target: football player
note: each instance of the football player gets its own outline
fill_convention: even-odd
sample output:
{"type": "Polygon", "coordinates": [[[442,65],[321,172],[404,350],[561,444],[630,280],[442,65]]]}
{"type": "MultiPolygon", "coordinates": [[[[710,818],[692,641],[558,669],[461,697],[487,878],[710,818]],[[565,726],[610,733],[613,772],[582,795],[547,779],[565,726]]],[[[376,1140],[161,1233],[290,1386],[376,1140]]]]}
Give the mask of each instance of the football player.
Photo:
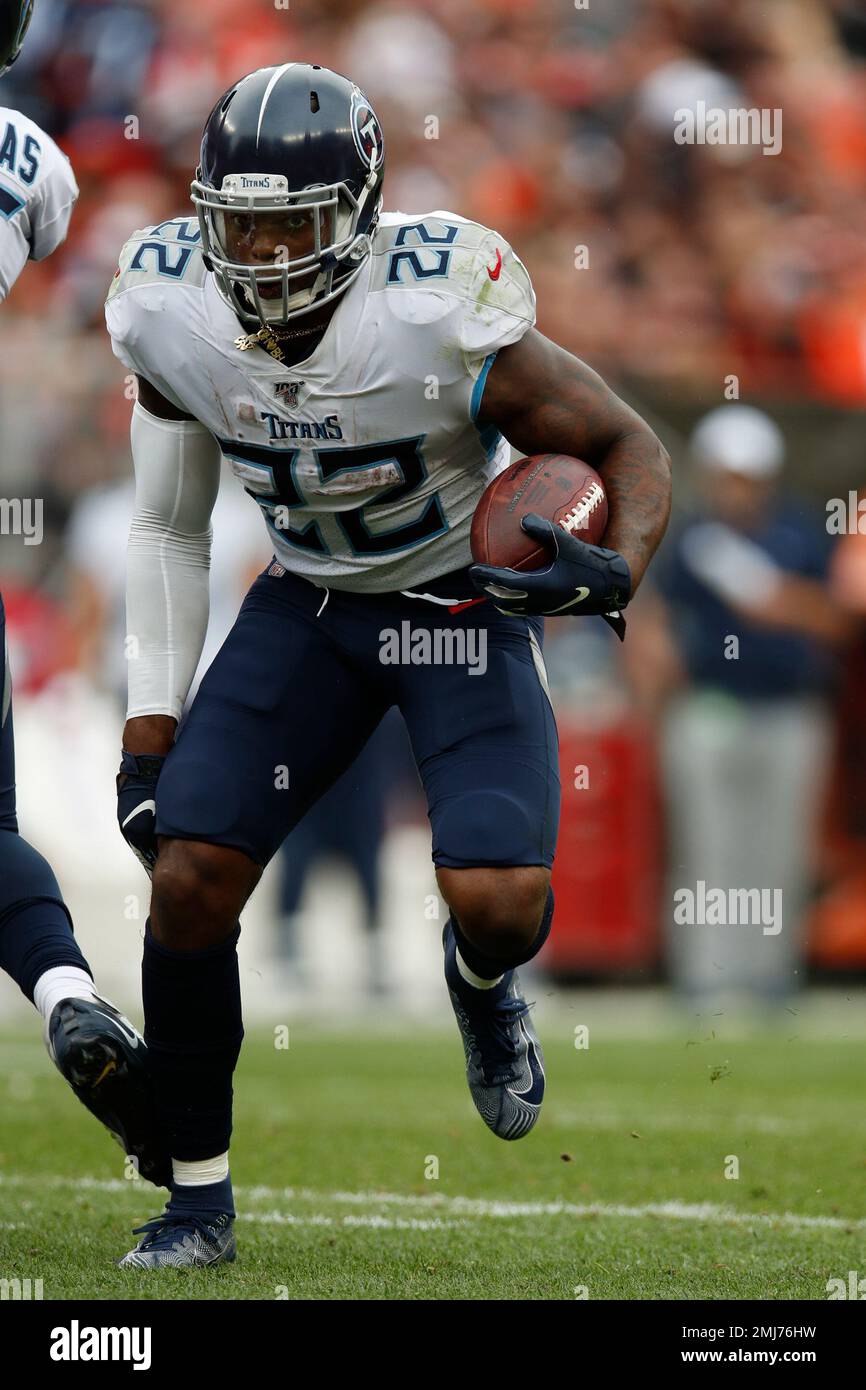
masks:
{"type": "MultiPolygon", "coordinates": [[[[147,1068],[145,1043],[131,1023],[96,991],[89,967],[74,937],[71,919],[53,871],[43,857],[18,833],[15,790],[11,679],[6,651],[4,608],[0,596],[0,649],[2,653],[0,723],[0,964],[42,1015],[49,1054],[80,1100],[136,1159],[141,1174],[164,1186],[171,1173],[158,1134],[152,1083],[147,1068]]],[[[69,162],[48,135],[21,113],[0,106],[0,303],[5,299],[28,259],[42,260],[64,241],[78,190],[69,162]]],[[[17,59],[32,14],[33,0],[0,0],[0,75],[17,59]]]]}
{"type": "Polygon", "coordinates": [[[583,364],[534,330],[535,300],[526,269],[500,234],[448,211],[383,213],[384,136],[369,100],[350,80],[319,66],[289,63],[251,73],[220,97],[205,127],[192,195],[197,217],[180,216],[135,234],[124,248],[106,307],[114,351],[140,383],[131,434],[137,493],[128,564],[129,705],[119,783],[119,819],[129,842],[152,871],[153,891],[142,962],[145,1029],[173,1162],[171,1201],[120,1264],[143,1268],[217,1263],[235,1258],[229,1150],[232,1074],[243,1038],[236,949],[239,915],[278,846],[310,806],[353,760],[389,707],[397,705],[406,723],[427,797],[438,885],[451,913],[444,931],[445,975],[464,1048],[470,1094],[487,1125],[502,1139],[518,1139],[535,1125],[544,1092],[543,1056],[515,970],[541,950],[552,924],[550,877],[558,820],[557,744],[542,655],[542,617],[553,610],[617,616],[639,582],[667,523],[670,461],[652,431],[583,364]],[[525,452],[565,452],[591,462],[603,472],[611,508],[605,548],[588,546],[531,516],[524,527],[558,550],[550,568],[531,575],[470,565],[469,526],[481,492],[510,459],[506,440],[525,452]],[[208,622],[209,519],[223,458],[261,509],[275,550],[177,730],[208,622]],[[422,661],[438,639],[486,653],[484,662],[422,661]],[[383,646],[392,633],[406,633],[416,657],[392,663],[383,646]]]}

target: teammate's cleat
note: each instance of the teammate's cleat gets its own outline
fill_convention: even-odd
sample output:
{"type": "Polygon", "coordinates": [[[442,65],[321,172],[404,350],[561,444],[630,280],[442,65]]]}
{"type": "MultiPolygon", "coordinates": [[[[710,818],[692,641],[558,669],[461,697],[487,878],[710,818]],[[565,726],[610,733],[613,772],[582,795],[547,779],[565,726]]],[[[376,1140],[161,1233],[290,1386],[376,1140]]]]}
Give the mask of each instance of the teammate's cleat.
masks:
{"type": "Polygon", "coordinates": [[[167,1209],[162,1215],[133,1230],[133,1234],[143,1235],[143,1239],[116,1264],[123,1268],[198,1268],[232,1262],[236,1259],[236,1243],[233,1228],[234,1218],[226,1213],[201,1215],[185,1212],[170,1213],[167,1209]]]}
{"type": "Polygon", "coordinates": [[[147,1063],[147,1044],[131,1023],[114,1006],[97,996],[93,999],[69,998],[59,1002],[50,1015],[47,1032],[48,1053],[81,1102],[102,1122],[127,1154],[136,1158],[140,1175],[158,1186],[170,1187],[172,1179],[171,1158],[159,1135],[153,1086],[147,1063]]]}
{"type": "Polygon", "coordinates": [[[530,1131],[537,1120],[544,1094],[545,1078],[542,1048],[529,1015],[529,1006],[521,996],[519,979],[515,970],[506,971],[502,984],[489,991],[474,988],[461,978],[456,962],[456,940],[449,920],[443,932],[445,952],[445,976],[464,1047],[469,1088],[476,1107],[487,1125],[498,1137],[508,1140],[518,1139],[530,1131]]]}

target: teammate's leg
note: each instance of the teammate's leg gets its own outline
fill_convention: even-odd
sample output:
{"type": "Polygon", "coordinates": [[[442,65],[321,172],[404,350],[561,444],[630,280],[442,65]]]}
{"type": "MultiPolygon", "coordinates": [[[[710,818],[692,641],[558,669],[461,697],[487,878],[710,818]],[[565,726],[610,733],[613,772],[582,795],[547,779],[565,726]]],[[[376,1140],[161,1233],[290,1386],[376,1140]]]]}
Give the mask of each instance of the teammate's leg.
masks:
{"type": "Polygon", "coordinates": [[[303,814],[356,756],[384,712],[381,694],[344,655],[336,639],[333,608],[317,618],[322,594],[304,581],[263,575],[256,581],[227,640],[206,675],[161,776],[155,797],[159,848],[143,962],[145,1032],[174,1170],[171,1199],[165,1214],[145,1230],[145,1239],[121,1263],[138,1267],[210,1263],[235,1256],[230,1222],[234,1214],[228,1156],[231,1122],[232,1076],[243,1036],[237,955],[238,918],[266,863],[303,814]]]}
{"type": "Polygon", "coordinates": [[[5,635],[5,613],[0,595],[0,659],[2,663],[2,694],[0,698],[0,966],[14,979],[31,1003],[38,984],[49,971],[65,972],[71,982],[78,974],[81,997],[90,997],[95,993],[89,968],[74,936],[71,921],[53,872],[45,859],[19,835],[16,808],[12,689],[5,635]]]}
{"type": "Polygon", "coordinates": [[[475,630],[474,651],[485,653],[485,663],[404,668],[401,704],[427,794],[438,883],[452,913],[445,929],[446,977],[464,1043],[471,1094],[485,1121],[501,1138],[514,1139],[528,1132],[538,1116],[544,1085],[543,1059],[514,968],[534,958],[548,937],[553,913],[550,873],[558,825],[559,795],[557,739],[541,652],[541,621],[506,617],[485,603],[451,616],[413,613],[414,624],[475,630]]]}
{"type": "Polygon", "coordinates": [[[158,1183],[166,1181],[167,1167],[156,1130],[152,1092],[143,1042],[129,1021],[97,993],[90,968],[74,936],[71,919],[51,866],[18,832],[15,798],[14,738],[10,674],[5,641],[5,616],[0,596],[0,871],[0,965],[42,1015],[48,1053],[83,1104],[119,1139],[126,1153],[136,1157],[141,1174],[158,1183]]]}

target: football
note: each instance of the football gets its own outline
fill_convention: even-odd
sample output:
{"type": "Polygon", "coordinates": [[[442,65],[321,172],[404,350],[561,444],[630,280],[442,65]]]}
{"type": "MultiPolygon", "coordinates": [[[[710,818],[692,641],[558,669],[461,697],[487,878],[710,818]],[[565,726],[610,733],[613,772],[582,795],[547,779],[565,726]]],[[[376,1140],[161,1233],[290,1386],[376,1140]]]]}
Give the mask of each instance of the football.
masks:
{"type": "Polygon", "coordinates": [[[492,481],[483,493],[473,516],[470,541],[474,562],[486,565],[524,570],[545,568],[553,559],[552,551],[522,531],[521,520],[528,513],[535,513],[552,521],[566,531],[591,544],[600,544],[607,526],[608,508],[604,485],[598,473],[581,460],[561,454],[548,453],[525,457],[512,464],[492,481]]]}

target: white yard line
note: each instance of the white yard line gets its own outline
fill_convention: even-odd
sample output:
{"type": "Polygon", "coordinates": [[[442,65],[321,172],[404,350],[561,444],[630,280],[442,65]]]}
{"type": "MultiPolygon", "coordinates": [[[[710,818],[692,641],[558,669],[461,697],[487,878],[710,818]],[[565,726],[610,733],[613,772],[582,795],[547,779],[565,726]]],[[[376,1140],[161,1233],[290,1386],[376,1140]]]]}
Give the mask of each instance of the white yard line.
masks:
{"type": "MultiPolygon", "coordinates": [[[[633,1205],[601,1202],[578,1204],[561,1201],[501,1201],[431,1193],[420,1195],[375,1191],[328,1191],[319,1189],[239,1185],[233,1190],[245,1202],[275,1202],[363,1207],[369,1209],[366,1214],[338,1219],[344,1224],[375,1225],[399,1224],[400,1218],[387,1218],[375,1213],[383,1207],[421,1208],[436,1215],[430,1218],[406,1218],[407,1225],[420,1230],[475,1219],[527,1219],[545,1217],[583,1219],[587,1217],[632,1220],[653,1219],[749,1227],[866,1231],[866,1220],[832,1216],[812,1216],[795,1213],[749,1213],[712,1203],[689,1203],[676,1200],[633,1205]]],[[[138,1200],[151,1195],[145,1188],[126,1180],[84,1177],[0,1175],[0,1189],[43,1189],[134,1194],[138,1200]]],[[[280,1223],[329,1224],[334,1218],[276,1212],[250,1215],[247,1219],[280,1223]]]]}
{"type": "Polygon", "coordinates": [[[406,1218],[393,1218],[376,1215],[363,1216],[353,1214],[340,1217],[333,1217],[317,1214],[307,1217],[275,1211],[263,1213],[240,1213],[238,1220],[267,1225],[314,1226],[329,1227],[416,1230],[428,1231],[442,1229],[450,1229],[468,1224],[465,1220],[406,1218]]]}

